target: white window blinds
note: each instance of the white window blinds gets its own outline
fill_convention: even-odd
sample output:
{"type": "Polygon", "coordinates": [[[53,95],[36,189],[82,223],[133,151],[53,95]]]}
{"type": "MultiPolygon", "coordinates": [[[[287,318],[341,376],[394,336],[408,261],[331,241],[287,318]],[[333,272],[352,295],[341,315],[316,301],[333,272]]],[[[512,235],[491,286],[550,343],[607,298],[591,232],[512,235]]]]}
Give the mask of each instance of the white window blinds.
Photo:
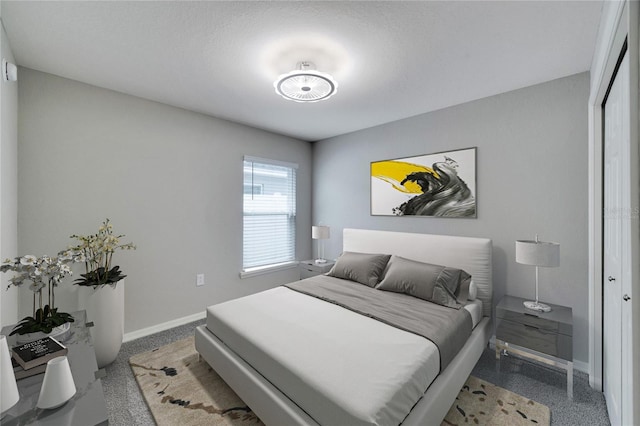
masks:
{"type": "Polygon", "coordinates": [[[252,157],[244,157],[243,214],[243,270],[258,267],[295,261],[295,228],[296,206],[296,164],[282,162],[252,157]]]}

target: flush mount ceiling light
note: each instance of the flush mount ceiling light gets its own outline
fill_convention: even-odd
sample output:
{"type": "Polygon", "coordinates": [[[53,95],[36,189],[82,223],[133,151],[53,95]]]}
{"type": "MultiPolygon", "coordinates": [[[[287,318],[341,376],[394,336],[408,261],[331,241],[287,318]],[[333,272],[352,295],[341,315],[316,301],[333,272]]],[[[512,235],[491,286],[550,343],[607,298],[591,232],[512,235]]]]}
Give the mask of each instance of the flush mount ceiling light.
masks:
{"type": "Polygon", "coordinates": [[[338,83],[328,74],[315,70],[313,63],[307,61],[298,63],[298,69],[282,75],[274,82],[274,87],[277,93],[286,99],[298,102],[315,102],[327,99],[337,92],[338,83]]]}

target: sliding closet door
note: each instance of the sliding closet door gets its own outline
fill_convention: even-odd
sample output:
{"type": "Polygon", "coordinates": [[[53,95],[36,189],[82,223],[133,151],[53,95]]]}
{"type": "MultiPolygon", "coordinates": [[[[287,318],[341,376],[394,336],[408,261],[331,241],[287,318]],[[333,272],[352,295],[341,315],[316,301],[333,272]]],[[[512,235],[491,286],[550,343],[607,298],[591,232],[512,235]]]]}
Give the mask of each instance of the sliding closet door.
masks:
{"type": "Polygon", "coordinates": [[[604,283],[602,283],[603,297],[603,382],[608,411],[612,426],[622,424],[624,381],[623,354],[628,348],[630,336],[623,320],[623,312],[626,308],[623,294],[624,282],[627,276],[622,269],[630,248],[630,235],[625,225],[626,197],[629,192],[629,142],[630,138],[629,83],[629,64],[628,55],[626,54],[620,63],[603,106],[604,122],[604,187],[603,248],[604,283]]]}

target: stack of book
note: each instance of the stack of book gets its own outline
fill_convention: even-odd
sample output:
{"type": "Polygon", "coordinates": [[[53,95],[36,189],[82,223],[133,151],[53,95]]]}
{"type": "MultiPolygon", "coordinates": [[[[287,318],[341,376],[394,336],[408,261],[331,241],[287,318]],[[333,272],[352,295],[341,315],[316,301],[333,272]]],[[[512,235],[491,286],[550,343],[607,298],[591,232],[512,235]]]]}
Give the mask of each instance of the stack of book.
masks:
{"type": "Polygon", "coordinates": [[[14,368],[14,373],[16,380],[35,375],[40,374],[45,372],[48,361],[54,358],[68,354],[68,349],[58,341],[50,336],[45,338],[34,341],[12,348],[12,361],[14,368]]]}

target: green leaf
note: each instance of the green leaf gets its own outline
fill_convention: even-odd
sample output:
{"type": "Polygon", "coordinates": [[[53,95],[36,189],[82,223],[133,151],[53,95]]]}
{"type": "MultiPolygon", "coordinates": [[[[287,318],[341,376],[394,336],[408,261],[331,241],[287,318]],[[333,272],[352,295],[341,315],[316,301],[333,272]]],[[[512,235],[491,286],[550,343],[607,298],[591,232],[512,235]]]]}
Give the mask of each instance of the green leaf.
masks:
{"type": "Polygon", "coordinates": [[[58,313],[56,308],[49,310],[50,315],[46,318],[42,317],[44,311],[40,308],[36,313],[36,318],[30,317],[26,317],[20,321],[9,335],[39,332],[50,333],[53,328],[68,322],[75,322],[74,318],[69,313],[58,313]]]}
{"type": "Polygon", "coordinates": [[[119,266],[115,266],[107,272],[104,267],[100,267],[95,270],[85,274],[81,274],[81,278],[75,280],[74,284],[82,286],[95,286],[110,284],[114,284],[126,277],[120,270],[119,266]]]}

